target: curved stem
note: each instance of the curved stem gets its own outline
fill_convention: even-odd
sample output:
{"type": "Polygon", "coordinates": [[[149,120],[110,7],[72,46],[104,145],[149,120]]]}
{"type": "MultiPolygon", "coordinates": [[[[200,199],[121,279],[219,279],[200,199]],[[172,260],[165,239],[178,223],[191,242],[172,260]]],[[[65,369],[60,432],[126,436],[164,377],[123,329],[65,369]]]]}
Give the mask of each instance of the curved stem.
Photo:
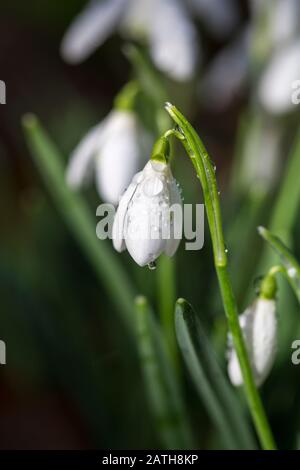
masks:
{"type": "Polygon", "coordinates": [[[197,133],[181,113],[172,104],[167,104],[166,109],[179,128],[184,140],[180,139],[184,146],[195,168],[201,184],[203,192],[209,227],[212,239],[215,266],[217,274],[223,303],[229,326],[233,339],[234,344],[238,357],[243,376],[245,391],[253,420],[263,448],[266,449],[275,449],[276,447],[272,434],[254,379],[238,317],[238,311],[227,267],[227,251],[225,247],[222,224],[219,197],[214,167],[204,146],[197,133]]]}

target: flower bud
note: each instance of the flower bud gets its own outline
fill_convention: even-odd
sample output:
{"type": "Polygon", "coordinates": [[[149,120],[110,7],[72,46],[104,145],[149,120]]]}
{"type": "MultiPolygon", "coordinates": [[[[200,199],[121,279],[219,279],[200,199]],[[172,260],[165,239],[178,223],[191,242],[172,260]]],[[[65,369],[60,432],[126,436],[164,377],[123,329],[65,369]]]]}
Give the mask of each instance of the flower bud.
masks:
{"type": "Polygon", "coordinates": [[[137,174],[120,200],[113,227],[113,245],[117,251],[123,251],[126,247],[132,257],[140,266],[151,265],[162,252],[171,257],[177,250],[182,234],[182,203],[179,189],[168,164],[156,159],[151,159],[146,165],[143,171],[137,174]]]}
{"type": "MultiPolygon", "coordinates": [[[[244,338],[255,380],[257,386],[261,385],[268,375],[273,365],[275,358],[277,346],[277,329],[276,306],[275,299],[261,296],[239,317],[240,326],[242,330],[244,338]]],[[[243,379],[238,358],[235,349],[231,343],[228,355],[228,374],[233,385],[238,386],[243,384],[243,379]]],[[[270,289],[270,285],[265,285],[266,289],[270,289]]]]}
{"type": "Polygon", "coordinates": [[[139,124],[136,116],[133,111],[125,109],[114,109],[100,124],[92,129],[73,152],[67,170],[67,182],[72,188],[77,189],[94,173],[96,185],[99,194],[103,201],[114,204],[118,203],[120,197],[143,162],[142,155],[149,151],[149,144],[150,140],[146,132],[139,124]]]}

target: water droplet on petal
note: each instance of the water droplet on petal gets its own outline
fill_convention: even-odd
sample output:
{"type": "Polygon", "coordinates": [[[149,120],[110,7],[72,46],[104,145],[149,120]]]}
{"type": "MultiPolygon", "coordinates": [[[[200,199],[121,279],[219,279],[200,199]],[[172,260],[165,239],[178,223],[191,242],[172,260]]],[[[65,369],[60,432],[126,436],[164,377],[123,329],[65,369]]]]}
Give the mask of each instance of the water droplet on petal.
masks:
{"type": "Polygon", "coordinates": [[[165,163],[157,161],[153,161],[151,160],[150,159],[151,165],[153,169],[154,170],[158,172],[162,172],[165,171],[167,165],[165,163]]]}
{"type": "Polygon", "coordinates": [[[148,263],[148,266],[149,270],[155,270],[157,266],[155,261],[150,261],[152,262],[148,263]]]}
{"type": "Polygon", "coordinates": [[[144,184],[143,187],[144,194],[149,197],[157,196],[158,195],[162,192],[163,188],[163,184],[161,180],[160,179],[156,177],[152,177],[147,179],[144,184]]]}
{"type": "Polygon", "coordinates": [[[138,172],[140,173],[137,173],[133,179],[133,182],[137,184],[141,183],[142,179],[143,181],[144,175],[143,177],[143,172],[138,172]]]}
{"type": "Polygon", "coordinates": [[[297,272],[296,268],[294,267],[289,267],[287,271],[290,278],[291,276],[292,278],[296,276],[297,272]]]}

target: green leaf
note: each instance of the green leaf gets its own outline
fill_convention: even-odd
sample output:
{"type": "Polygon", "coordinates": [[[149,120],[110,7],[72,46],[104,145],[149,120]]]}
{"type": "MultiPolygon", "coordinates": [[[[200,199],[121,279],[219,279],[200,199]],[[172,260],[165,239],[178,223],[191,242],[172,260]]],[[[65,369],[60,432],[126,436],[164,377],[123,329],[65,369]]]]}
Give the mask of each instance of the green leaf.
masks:
{"type": "Polygon", "coordinates": [[[179,299],[176,304],[175,317],[176,331],[179,344],[186,364],[199,395],[205,406],[212,420],[218,429],[226,447],[230,449],[255,449],[255,442],[242,408],[237,397],[228,383],[219,365],[213,349],[199,319],[188,302],[183,299],[179,299]]]}
{"type": "Polygon", "coordinates": [[[92,217],[91,213],[82,197],[68,187],[65,181],[65,173],[63,165],[63,159],[56,147],[40,124],[37,118],[30,114],[23,117],[23,125],[27,142],[32,155],[45,183],[65,221],[74,235],[86,256],[95,270],[96,274],[106,290],[121,317],[131,333],[134,334],[133,313],[133,301],[135,294],[134,289],[121,265],[108,240],[98,240],[96,234],[96,219],[92,217]]]}
{"type": "Polygon", "coordinates": [[[297,136],[288,161],[288,165],[283,180],[273,211],[270,224],[270,230],[279,234],[279,236],[284,238],[284,241],[289,240],[296,218],[299,213],[300,193],[299,175],[300,173],[300,130],[297,136]]]}
{"type": "Polygon", "coordinates": [[[180,130],[175,135],[181,135],[181,141],[195,169],[201,184],[210,231],[213,247],[215,262],[216,266],[224,267],[227,263],[227,259],[223,236],[219,194],[216,178],[214,166],[211,161],[207,151],[202,141],[197,133],[185,117],[175,106],[170,103],[166,103],[165,108],[180,130]]]}
{"type": "Polygon", "coordinates": [[[285,273],[296,295],[299,302],[300,302],[300,266],[292,253],[280,239],[275,235],[262,226],[258,228],[259,233],[269,244],[277,254],[280,258],[281,262],[285,269],[285,273]]]}
{"type": "Polygon", "coordinates": [[[192,448],[193,443],[187,422],[186,413],[184,407],[174,369],[167,351],[161,331],[145,297],[139,296],[135,301],[137,336],[138,346],[142,370],[151,408],[154,416],[158,432],[160,434],[162,442],[167,449],[175,449],[192,448]]]}
{"type": "MultiPolygon", "coordinates": [[[[285,244],[292,244],[292,232],[296,218],[299,213],[300,193],[299,175],[300,173],[300,130],[295,142],[288,160],[287,168],[283,177],[280,190],[277,196],[272,212],[268,227],[271,232],[276,234],[285,244]]],[[[273,257],[271,252],[265,249],[258,264],[257,274],[266,271],[273,262],[273,257]]]]}
{"type": "Polygon", "coordinates": [[[236,349],[243,376],[244,387],[249,407],[262,445],[264,449],[273,449],[276,447],[270,426],[259,394],[256,386],[245,343],[238,319],[238,310],[227,266],[227,251],[225,248],[220,205],[220,201],[215,172],[215,168],[211,161],[208,153],[202,141],[195,130],[188,121],[180,112],[176,107],[167,102],[165,108],[174,121],[178,126],[171,131],[166,132],[164,136],[171,135],[175,135],[182,143],[194,166],[202,188],[212,243],[214,256],[214,262],[217,275],[224,308],[228,321],[229,328],[231,332],[235,349],[236,349]]]}

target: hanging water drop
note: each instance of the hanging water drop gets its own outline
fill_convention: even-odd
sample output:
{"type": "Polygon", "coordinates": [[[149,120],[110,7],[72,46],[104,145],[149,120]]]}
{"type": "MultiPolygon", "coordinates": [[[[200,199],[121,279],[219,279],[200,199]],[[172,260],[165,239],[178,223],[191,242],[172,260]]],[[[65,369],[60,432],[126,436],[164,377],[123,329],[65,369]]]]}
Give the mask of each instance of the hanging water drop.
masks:
{"type": "Polygon", "coordinates": [[[292,266],[288,268],[287,272],[289,277],[293,278],[296,277],[297,273],[297,271],[295,267],[292,266]]]}
{"type": "Polygon", "coordinates": [[[155,261],[151,261],[148,265],[149,270],[155,270],[157,266],[155,261]]]}

